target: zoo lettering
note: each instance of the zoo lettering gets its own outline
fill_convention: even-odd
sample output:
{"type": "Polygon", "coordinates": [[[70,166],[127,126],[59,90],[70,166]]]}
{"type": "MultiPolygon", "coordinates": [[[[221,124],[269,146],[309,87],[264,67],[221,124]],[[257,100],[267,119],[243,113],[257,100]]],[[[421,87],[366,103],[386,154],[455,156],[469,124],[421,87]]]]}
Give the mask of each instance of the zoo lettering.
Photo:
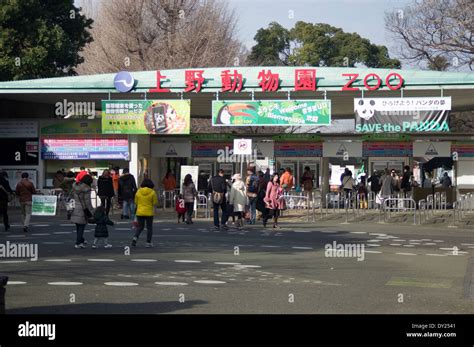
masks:
{"type": "MultiPolygon", "coordinates": [[[[360,77],[358,73],[344,73],[340,75],[350,79],[341,89],[343,91],[358,91],[360,88],[352,85],[359,80],[363,77],[363,85],[367,90],[372,91],[379,89],[385,85],[391,90],[397,90],[403,87],[404,79],[399,73],[391,72],[386,76],[384,80],[376,73],[370,73],[360,77]]],[[[315,91],[317,87],[316,69],[307,68],[303,69],[294,69],[294,91],[315,91]]],[[[225,70],[221,71],[221,92],[239,92],[244,89],[245,79],[236,68],[232,70],[225,70]]],[[[205,70],[184,70],[185,87],[184,92],[200,92],[206,83],[205,70]]],[[[262,69],[259,73],[257,78],[262,92],[274,92],[280,88],[280,81],[279,73],[269,70],[262,69]]],[[[158,70],[156,73],[156,87],[148,90],[151,92],[170,92],[170,89],[161,87],[161,80],[167,78],[158,70]]]]}

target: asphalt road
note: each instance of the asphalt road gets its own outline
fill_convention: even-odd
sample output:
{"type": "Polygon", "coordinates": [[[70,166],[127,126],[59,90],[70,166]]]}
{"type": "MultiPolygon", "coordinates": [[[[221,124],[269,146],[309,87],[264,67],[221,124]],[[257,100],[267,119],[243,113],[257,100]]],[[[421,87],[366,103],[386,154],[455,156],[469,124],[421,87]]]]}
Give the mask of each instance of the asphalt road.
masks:
{"type": "MultiPolygon", "coordinates": [[[[75,228],[65,220],[35,217],[30,233],[25,235],[15,223],[10,233],[0,232],[0,243],[19,242],[39,245],[39,257],[37,261],[15,258],[0,258],[0,273],[9,276],[6,299],[7,314],[54,313],[282,313],[474,313],[474,287],[473,278],[474,230],[471,225],[456,228],[367,223],[344,224],[343,219],[311,223],[281,221],[281,229],[270,235],[260,225],[248,227],[243,231],[215,232],[210,220],[198,220],[191,226],[179,224],[173,219],[158,215],[155,220],[154,249],[145,248],[145,231],[136,247],[125,253],[131,237],[129,223],[119,221],[110,229],[112,249],[74,249],[75,228]],[[365,245],[364,259],[359,262],[356,257],[327,257],[325,244],[365,245]]],[[[86,228],[86,238],[91,242],[93,235],[93,225],[86,228]]]]}

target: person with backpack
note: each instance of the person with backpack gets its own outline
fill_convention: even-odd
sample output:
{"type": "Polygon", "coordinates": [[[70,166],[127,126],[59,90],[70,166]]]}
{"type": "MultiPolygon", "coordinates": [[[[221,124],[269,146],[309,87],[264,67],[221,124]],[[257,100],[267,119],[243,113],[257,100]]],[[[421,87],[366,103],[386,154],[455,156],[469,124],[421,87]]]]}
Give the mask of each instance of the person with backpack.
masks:
{"type": "Polygon", "coordinates": [[[134,201],[137,188],[136,181],[133,175],[129,173],[129,169],[124,167],[123,173],[119,180],[118,195],[123,204],[123,210],[121,215],[121,219],[130,219],[134,220],[136,206],[134,201]]]}
{"type": "Polygon", "coordinates": [[[376,196],[379,192],[381,190],[380,177],[380,176],[376,170],[374,170],[373,174],[368,178],[367,183],[370,183],[370,189],[375,195],[376,196]]]}
{"type": "Polygon", "coordinates": [[[253,225],[256,221],[256,212],[257,196],[259,184],[259,177],[255,173],[255,167],[250,167],[247,172],[247,176],[245,184],[246,188],[246,194],[248,198],[249,202],[249,206],[250,216],[249,224],[253,225]]]}
{"type": "Polygon", "coordinates": [[[146,247],[149,248],[153,247],[152,241],[153,231],[154,207],[157,205],[158,201],[156,193],[154,190],[154,184],[151,180],[146,178],[141,184],[141,188],[137,192],[135,196],[135,203],[137,207],[136,216],[138,224],[138,228],[136,229],[134,237],[132,239],[132,246],[136,246],[139,237],[141,233],[144,229],[146,223],[147,233],[147,238],[146,247]]]}
{"type": "Polygon", "coordinates": [[[29,179],[29,174],[25,171],[21,176],[21,181],[17,183],[16,190],[16,194],[19,200],[21,206],[21,210],[23,222],[23,228],[24,232],[28,232],[31,217],[32,213],[32,196],[37,193],[33,183],[29,179]]]}
{"type": "Polygon", "coordinates": [[[195,184],[193,183],[192,176],[191,174],[187,174],[184,179],[183,186],[183,196],[185,201],[186,213],[186,224],[193,224],[192,217],[192,215],[194,211],[194,204],[196,197],[197,199],[198,193],[195,184]]]}
{"type": "Polygon", "coordinates": [[[102,204],[95,210],[94,215],[94,221],[96,225],[95,228],[94,240],[92,246],[95,250],[102,239],[104,242],[104,248],[110,248],[113,246],[108,242],[109,234],[107,225],[113,226],[114,224],[108,217],[106,210],[102,204]]]}
{"type": "Polygon", "coordinates": [[[101,202],[101,206],[104,206],[106,215],[108,216],[110,211],[112,202],[112,198],[115,195],[113,185],[113,180],[110,174],[109,170],[104,170],[102,174],[98,179],[97,183],[98,189],[98,195],[101,202]]]}
{"type": "Polygon", "coordinates": [[[93,178],[89,175],[84,175],[79,183],[75,182],[72,188],[75,205],[74,209],[71,215],[71,222],[76,225],[76,238],[75,249],[81,249],[85,248],[86,242],[84,238],[84,233],[86,225],[93,216],[92,212],[93,208],[91,201],[91,187],[93,182],[93,178]]]}
{"type": "Polygon", "coordinates": [[[207,189],[211,196],[212,203],[213,207],[214,219],[214,224],[216,231],[221,230],[227,230],[226,222],[228,218],[227,209],[226,192],[227,194],[227,184],[224,175],[224,170],[220,169],[218,172],[218,174],[210,179],[207,189]],[[219,220],[219,209],[222,211],[221,220],[219,220]]]}
{"type": "Polygon", "coordinates": [[[355,184],[354,180],[352,176],[352,172],[349,170],[346,175],[345,174],[342,180],[342,187],[345,194],[345,198],[348,199],[350,199],[352,195],[354,190],[355,184]]]}
{"type": "Polygon", "coordinates": [[[6,233],[10,228],[8,212],[8,203],[11,201],[13,192],[10,186],[7,173],[1,170],[0,175],[0,214],[3,218],[3,222],[6,233]]]}

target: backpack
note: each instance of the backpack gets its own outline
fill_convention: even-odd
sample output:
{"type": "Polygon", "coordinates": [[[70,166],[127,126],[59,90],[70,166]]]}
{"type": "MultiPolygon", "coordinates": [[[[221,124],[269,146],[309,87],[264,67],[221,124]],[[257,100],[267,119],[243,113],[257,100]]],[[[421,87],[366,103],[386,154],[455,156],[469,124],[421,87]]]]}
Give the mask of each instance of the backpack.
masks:
{"type": "Polygon", "coordinates": [[[255,175],[251,175],[248,187],[248,192],[251,193],[257,193],[258,191],[259,178],[255,175]]]}
{"type": "Polygon", "coordinates": [[[381,186],[380,181],[378,177],[375,177],[375,179],[371,181],[371,190],[373,191],[377,191],[377,192],[381,190],[381,186]]]}

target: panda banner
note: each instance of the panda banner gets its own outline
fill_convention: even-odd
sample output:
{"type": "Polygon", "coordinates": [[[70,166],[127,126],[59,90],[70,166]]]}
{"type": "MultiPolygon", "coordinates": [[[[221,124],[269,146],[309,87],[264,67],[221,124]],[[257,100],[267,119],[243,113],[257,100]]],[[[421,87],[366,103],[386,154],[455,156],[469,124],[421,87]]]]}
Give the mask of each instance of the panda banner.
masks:
{"type": "Polygon", "coordinates": [[[161,134],[165,135],[186,134],[190,134],[190,100],[102,100],[102,134],[161,134]]]}
{"type": "Polygon", "coordinates": [[[417,97],[412,98],[354,98],[355,126],[356,133],[401,133],[436,132],[449,132],[448,116],[451,109],[451,97],[417,97]]]}

